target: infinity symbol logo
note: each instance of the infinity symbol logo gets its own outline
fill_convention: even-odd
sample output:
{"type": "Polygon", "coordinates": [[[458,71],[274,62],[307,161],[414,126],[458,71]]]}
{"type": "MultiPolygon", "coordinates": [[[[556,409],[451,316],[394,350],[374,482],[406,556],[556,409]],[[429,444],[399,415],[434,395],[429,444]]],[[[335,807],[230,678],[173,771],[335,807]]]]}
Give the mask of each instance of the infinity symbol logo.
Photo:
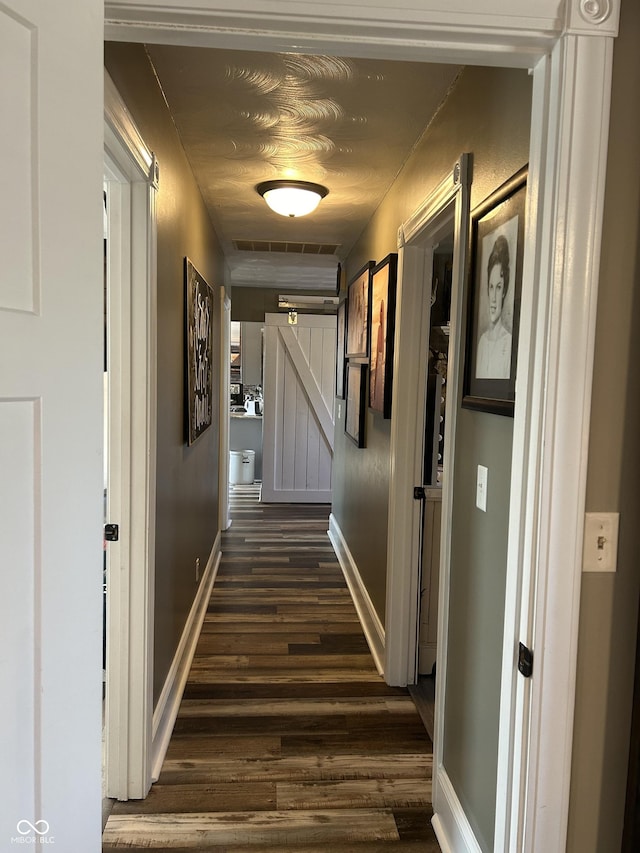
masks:
{"type": "Polygon", "coordinates": [[[27,820],[21,820],[17,825],[17,831],[22,835],[26,835],[30,833],[34,833],[41,836],[45,835],[49,832],[50,826],[46,820],[41,820],[37,821],[33,824],[27,820]]]}

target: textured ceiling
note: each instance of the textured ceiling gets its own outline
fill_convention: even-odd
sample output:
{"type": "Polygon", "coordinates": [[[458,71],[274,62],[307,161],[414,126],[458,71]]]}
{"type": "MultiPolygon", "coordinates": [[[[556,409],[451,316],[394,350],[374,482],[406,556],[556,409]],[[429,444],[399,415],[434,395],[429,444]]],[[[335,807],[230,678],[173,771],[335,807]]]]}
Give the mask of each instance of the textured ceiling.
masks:
{"type": "Polygon", "coordinates": [[[320,288],[334,286],[336,263],[348,254],[454,81],[460,68],[454,66],[289,54],[275,54],[155,45],[146,46],[188,157],[228,259],[232,285],[320,288]],[[322,183],[330,192],[314,213],[305,218],[290,220],[272,212],[254,189],[259,182],[279,178],[291,178],[322,183]],[[336,254],[306,254],[237,250],[234,241],[286,242],[292,244],[336,244],[336,254]]]}

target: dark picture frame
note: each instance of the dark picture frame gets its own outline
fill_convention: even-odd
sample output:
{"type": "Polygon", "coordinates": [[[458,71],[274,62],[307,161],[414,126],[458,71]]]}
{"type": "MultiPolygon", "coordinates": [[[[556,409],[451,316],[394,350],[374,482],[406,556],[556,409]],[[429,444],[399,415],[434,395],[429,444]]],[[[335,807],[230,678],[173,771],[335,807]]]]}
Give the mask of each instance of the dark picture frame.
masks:
{"type": "Polygon", "coordinates": [[[336,359],[336,397],[340,399],[344,399],[345,393],[345,369],[346,323],[346,314],[347,304],[344,299],[339,305],[337,311],[336,359]]]}
{"type": "Polygon", "coordinates": [[[365,448],[365,426],[367,387],[366,377],[368,364],[357,362],[348,362],[346,370],[345,434],[360,448],[365,448]]]}
{"type": "Polygon", "coordinates": [[[369,407],[372,411],[382,414],[385,419],[391,418],[395,319],[398,254],[392,253],[373,268],[371,274],[370,318],[371,338],[369,365],[369,407]]]}
{"type": "Polygon", "coordinates": [[[471,213],[470,271],[468,276],[467,327],[462,407],[513,417],[514,409],[523,261],[527,173],[529,168],[523,167],[471,213]]]}
{"type": "Polygon", "coordinates": [[[187,399],[186,403],[187,443],[191,445],[212,425],[213,399],[213,344],[214,292],[189,259],[185,256],[184,265],[185,291],[185,305],[186,379],[185,386],[187,399]]]}
{"type": "Polygon", "coordinates": [[[343,269],[341,263],[338,263],[337,267],[336,280],[336,285],[335,296],[339,298],[342,287],[343,273],[343,269]]]}
{"type": "Polygon", "coordinates": [[[347,289],[348,295],[346,348],[345,357],[350,358],[367,358],[369,353],[369,336],[370,318],[369,308],[371,281],[371,272],[374,266],[374,261],[369,261],[350,281],[347,289]]]}

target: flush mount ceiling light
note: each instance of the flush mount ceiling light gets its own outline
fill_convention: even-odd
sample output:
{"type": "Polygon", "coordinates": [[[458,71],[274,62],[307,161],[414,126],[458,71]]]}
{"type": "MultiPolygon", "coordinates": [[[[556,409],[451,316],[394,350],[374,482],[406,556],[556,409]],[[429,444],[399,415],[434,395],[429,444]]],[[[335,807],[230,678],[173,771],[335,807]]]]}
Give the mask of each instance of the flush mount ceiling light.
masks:
{"type": "Polygon", "coordinates": [[[291,180],[273,180],[260,183],[256,188],[257,192],[262,196],[270,208],[280,215],[291,217],[298,217],[306,215],[315,210],[319,203],[328,193],[328,189],[318,184],[308,182],[291,180]]]}

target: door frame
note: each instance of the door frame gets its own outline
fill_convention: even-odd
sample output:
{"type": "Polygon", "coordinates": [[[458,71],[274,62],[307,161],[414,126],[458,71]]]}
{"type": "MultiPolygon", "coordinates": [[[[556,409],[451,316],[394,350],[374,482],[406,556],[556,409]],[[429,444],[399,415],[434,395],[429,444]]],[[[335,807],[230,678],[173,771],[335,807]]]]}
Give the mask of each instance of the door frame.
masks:
{"type": "Polygon", "coordinates": [[[275,0],[241,0],[232,12],[224,0],[202,2],[106,0],[104,37],[118,40],[247,49],[305,52],[530,68],[534,82],[530,167],[538,176],[528,203],[535,214],[536,245],[527,242],[531,274],[537,275],[537,288],[525,309],[532,312],[520,333],[519,349],[529,369],[527,394],[517,394],[513,457],[527,462],[526,474],[511,495],[521,533],[517,541],[510,540],[508,560],[522,563],[515,585],[508,586],[507,597],[517,601],[510,624],[505,620],[505,658],[511,672],[515,665],[515,633],[537,654],[534,675],[526,689],[516,677],[509,680],[522,716],[519,727],[505,730],[502,718],[500,750],[512,755],[515,742],[527,762],[510,769],[512,784],[498,792],[509,800],[506,824],[496,830],[496,850],[563,850],[566,844],[575,692],[585,493],[599,267],[608,134],[613,44],[619,22],[620,0],[569,0],[559,7],[556,0],[539,0],[534,10],[525,0],[452,0],[445,12],[438,0],[409,0],[400,8],[372,0],[329,5],[319,18],[312,0],[285,5],[275,0]]]}
{"type": "Polygon", "coordinates": [[[230,345],[231,301],[224,286],[220,290],[221,314],[220,359],[222,374],[220,378],[220,399],[219,403],[220,417],[219,432],[220,438],[219,442],[220,450],[219,459],[218,498],[219,510],[218,527],[220,531],[226,531],[231,525],[229,492],[230,428],[230,378],[231,358],[230,345]]]}
{"type": "Polygon", "coordinates": [[[389,684],[406,685],[416,682],[419,647],[420,581],[420,552],[422,536],[422,504],[413,497],[413,486],[423,483],[427,369],[430,327],[433,254],[442,238],[453,232],[453,259],[445,433],[446,463],[443,483],[438,605],[437,654],[433,779],[433,825],[441,845],[446,849],[474,850],[475,839],[444,767],[443,754],[447,665],[450,567],[456,427],[462,375],[463,301],[470,213],[471,156],[464,153],[445,178],[400,228],[398,234],[399,265],[394,370],[397,379],[391,428],[391,467],[389,508],[388,565],[385,634],[385,677],[389,684]]]}
{"type": "MultiPolygon", "coordinates": [[[[426,395],[427,357],[429,340],[431,283],[433,252],[444,229],[454,230],[454,247],[450,342],[450,363],[448,367],[448,398],[457,399],[458,359],[456,343],[461,322],[456,313],[464,274],[469,217],[470,157],[464,153],[450,172],[398,231],[398,291],[396,299],[396,326],[394,348],[394,403],[391,422],[391,459],[387,561],[388,569],[385,629],[385,678],[389,684],[403,686],[415,683],[418,646],[419,575],[419,547],[421,523],[420,503],[413,498],[413,485],[422,485],[426,395]]],[[[448,587],[448,556],[446,523],[451,511],[451,492],[456,414],[455,410],[450,412],[445,422],[448,464],[443,495],[443,536],[441,548],[441,596],[448,587]]],[[[444,677],[444,656],[438,663],[438,670],[444,677]]]]}
{"type": "Polygon", "coordinates": [[[156,463],[156,212],[155,203],[159,172],[154,156],[146,146],[112,80],[105,71],[104,146],[105,179],[107,183],[108,317],[107,333],[109,366],[108,421],[108,520],[120,526],[120,541],[107,544],[107,685],[105,711],[105,767],[107,796],[121,800],[146,797],[152,782],[153,657],[156,463]]]}

